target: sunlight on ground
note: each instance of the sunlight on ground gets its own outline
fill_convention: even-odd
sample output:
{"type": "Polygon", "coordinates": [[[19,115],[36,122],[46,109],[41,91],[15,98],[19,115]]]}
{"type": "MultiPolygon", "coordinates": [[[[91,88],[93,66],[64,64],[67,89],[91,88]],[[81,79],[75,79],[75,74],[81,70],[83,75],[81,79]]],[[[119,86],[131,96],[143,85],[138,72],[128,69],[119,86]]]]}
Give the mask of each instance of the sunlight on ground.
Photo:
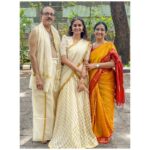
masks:
{"type": "Polygon", "coordinates": [[[126,140],[130,139],[130,134],[128,133],[123,133],[119,135],[120,137],[120,138],[124,139],[128,139],[126,140]]]}
{"type": "Polygon", "coordinates": [[[126,138],[130,139],[130,134],[125,134],[126,138]]]}
{"type": "Polygon", "coordinates": [[[26,97],[27,95],[27,93],[25,92],[21,92],[20,95],[20,97],[26,97]]]}

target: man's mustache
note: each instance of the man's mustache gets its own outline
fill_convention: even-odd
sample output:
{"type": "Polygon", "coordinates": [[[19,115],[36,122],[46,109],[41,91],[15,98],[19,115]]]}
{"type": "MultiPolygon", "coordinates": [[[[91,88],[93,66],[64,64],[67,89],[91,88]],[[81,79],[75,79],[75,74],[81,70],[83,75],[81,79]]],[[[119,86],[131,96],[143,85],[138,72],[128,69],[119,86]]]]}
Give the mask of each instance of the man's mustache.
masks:
{"type": "Polygon", "coordinates": [[[52,21],[52,19],[50,18],[46,19],[49,21],[49,20],[52,21]]]}

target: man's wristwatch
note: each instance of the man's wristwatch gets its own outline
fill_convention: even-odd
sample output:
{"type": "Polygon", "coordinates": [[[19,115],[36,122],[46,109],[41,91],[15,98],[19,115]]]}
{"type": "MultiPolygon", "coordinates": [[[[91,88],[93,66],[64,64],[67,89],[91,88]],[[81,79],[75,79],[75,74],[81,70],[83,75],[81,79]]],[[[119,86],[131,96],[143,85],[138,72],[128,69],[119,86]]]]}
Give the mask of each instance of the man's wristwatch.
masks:
{"type": "Polygon", "coordinates": [[[96,64],[96,68],[99,68],[100,66],[100,64],[96,64]]]}

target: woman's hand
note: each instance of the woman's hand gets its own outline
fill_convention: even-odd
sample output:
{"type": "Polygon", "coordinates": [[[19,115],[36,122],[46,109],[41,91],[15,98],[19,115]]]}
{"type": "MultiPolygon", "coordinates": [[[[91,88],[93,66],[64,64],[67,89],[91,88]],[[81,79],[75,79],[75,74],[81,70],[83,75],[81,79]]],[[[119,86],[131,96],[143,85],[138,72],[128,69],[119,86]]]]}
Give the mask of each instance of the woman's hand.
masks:
{"type": "Polygon", "coordinates": [[[89,63],[85,64],[85,65],[88,70],[96,69],[96,64],[94,63],[90,64],[89,63]]]}
{"type": "Polygon", "coordinates": [[[78,84],[77,91],[79,92],[84,91],[89,92],[87,87],[85,86],[84,79],[80,79],[79,83],[78,84]]]}
{"type": "Polygon", "coordinates": [[[88,72],[85,70],[83,70],[81,76],[81,77],[85,79],[88,75],[88,72]]]}
{"type": "Polygon", "coordinates": [[[80,76],[82,73],[82,69],[79,67],[77,67],[76,72],[79,73],[80,76]]]}
{"type": "Polygon", "coordinates": [[[77,89],[78,92],[84,91],[89,92],[87,86],[86,88],[85,84],[81,83],[79,83],[77,89]]]}

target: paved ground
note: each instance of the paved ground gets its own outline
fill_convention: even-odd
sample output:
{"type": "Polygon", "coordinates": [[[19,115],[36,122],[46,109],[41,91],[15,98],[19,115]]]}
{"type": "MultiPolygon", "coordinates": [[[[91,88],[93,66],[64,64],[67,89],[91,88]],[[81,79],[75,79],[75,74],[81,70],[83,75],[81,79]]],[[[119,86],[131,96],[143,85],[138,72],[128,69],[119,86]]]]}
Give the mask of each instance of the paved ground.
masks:
{"type": "MultiPolygon", "coordinates": [[[[48,148],[47,144],[41,144],[36,142],[32,142],[32,113],[31,94],[31,90],[28,88],[29,82],[30,71],[26,70],[28,71],[21,71],[20,74],[20,148],[32,148],[37,149],[39,148],[46,149],[48,148]]],[[[115,130],[113,135],[110,144],[102,144],[97,146],[96,148],[130,148],[130,73],[124,73],[125,90],[126,94],[126,103],[123,109],[121,108],[115,108],[115,130]]]]}

